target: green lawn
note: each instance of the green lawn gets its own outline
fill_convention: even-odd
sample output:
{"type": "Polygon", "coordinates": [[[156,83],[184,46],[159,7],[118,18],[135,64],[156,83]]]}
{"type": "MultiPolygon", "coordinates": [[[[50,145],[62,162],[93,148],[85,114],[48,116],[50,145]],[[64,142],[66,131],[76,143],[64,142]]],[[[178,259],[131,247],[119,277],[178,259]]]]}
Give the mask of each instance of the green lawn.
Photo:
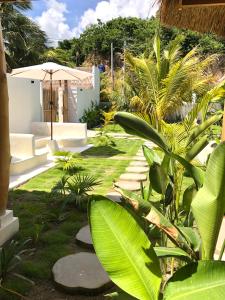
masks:
{"type": "MultiPolygon", "coordinates": [[[[18,216],[20,221],[20,230],[16,237],[21,242],[31,237],[30,248],[35,248],[31,256],[25,255],[22,263],[18,271],[23,275],[36,282],[39,289],[43,286],[43,291],[47,286],[50,290],[54,288],[52,281],[51,269],[54,263],[61,257],[80,251],[75,242],[75,236],[77,232],[83,225],[87,224],[87,217],[86,212],[79,211],[73,204],[68,204],[62,212],[62,205],[65,201],[63,197],[59,195],[54,195],[50,193],[52,186],[63,176],[63,171],[56,166],[44,173],[32,179],[19,188],[10,192],[9,199],[9,208],[13,208],[15,216],[18,216]]],[[[102,182],[98,187],[95,188],[94,193],[104,195],[111,190],[113,181],[118,179],[130,162],[131,156],[135,155],[143,142],[139,140],[116,139],[116,147],[95,147],[83,153],[80,163],[82,169],[80,173],[92,175],[102,182]]],[[[9,278],[6,286],[24,294],[30,292],[31,286],[20,279],[9,278]]],[[[11,295],[0,290],[0,300],[9,300],[20,299],[19,297],[11,295]]],[[[56,291],[53,297],[60,298],[56,291]]],[[[80,298],[76,295],[76,299],[87,299],[84,297],[80,298]]],[[[38,287],[33,287],[34,291],[38,287]]]]}

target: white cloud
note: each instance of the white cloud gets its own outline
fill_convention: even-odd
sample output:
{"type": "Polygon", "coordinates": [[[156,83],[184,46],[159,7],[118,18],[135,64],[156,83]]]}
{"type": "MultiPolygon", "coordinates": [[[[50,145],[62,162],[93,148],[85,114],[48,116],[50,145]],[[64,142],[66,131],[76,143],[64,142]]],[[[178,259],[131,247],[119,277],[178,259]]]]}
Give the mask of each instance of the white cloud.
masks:
{"type": "Polygon", "coordinates": [[[100,1],[97,5],[95,9],[87,9],[84,13],[80,18],[76,27],[72,28],[67,24],[66,15],[68,12],[67,7],[65,2],[58,0],[45,0],[46,4],[46,9],[41,16],[35,18],[35,20],[47,34],[49,37],[49,39],[53,41],[53,45],[57,45],[57,40],[66,39],[72,38],[73,36],[77,36],[84,31],[87,26],[97,23],[97,20],[100,19],[105,22],[118,17],[133,17],[146,18],[154,15],[158,8],[154,4],[156,0],[116,0],[100,1]]]}
{"type": "Polygon", "coordinates": [[[101,19],[101,21],[105,22],[118,17],[133,17],[146,18],[151,16],[155,14],[157,10],[157,5],[154,5],[156,1],[154,0],[111,0],[107,1],[100,1],[97,5],[95,9],[89,9],[85,11],[83,15],[80,19],[79,25],[72,31],[77,35],[84,31],[86,27],[97,22],[98,19],[101,19]]]}
{"type": "Polygon", "coordinates": [[[57,45],[57,41],[61,39],[68,39],[73,37],[73,34],[68,24],[67,25],[66,15],[68,12],[66,4],[63,2],[55,0],[45,0],[46,4],[46,9],[41,15],[41,16],[35,18],[35,21],[40,25],[41,29],[45,31],[47,34],[49,38],[50,43],[53,45],[57,45]]]}

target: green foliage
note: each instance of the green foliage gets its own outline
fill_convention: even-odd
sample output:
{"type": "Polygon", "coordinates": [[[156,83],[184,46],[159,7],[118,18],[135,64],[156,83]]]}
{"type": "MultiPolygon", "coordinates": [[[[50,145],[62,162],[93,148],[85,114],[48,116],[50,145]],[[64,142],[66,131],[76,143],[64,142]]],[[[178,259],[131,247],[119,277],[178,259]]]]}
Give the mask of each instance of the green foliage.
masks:
{"type": "Polygon", "coordinates": [[[42,55],[46,48],[46,44],[47,40],[46,34],[42,31],[36,23],[29,18],[24,15],[22,11],[26,10],[31,8],[31,1],[27,1],[27,3],[5,4],[1,4],[0,13],[1,21],[3,29],[3,36],[5,41],[6,55],[7,64],[9,69],[15,68],[22,67],[29,65],[40,63],[42,55]]]}
{"type": "Polygon", "coordinates": [[[192,300],[205,299],[221,300],[224,296],[225,279],[225,263],[217,261],[199,261],[201,262],[189,264],[180,269],[168,282],[165,291],[165,295],[163,299],[168,300],[185,300],[187,299],[192,300]]]}
{"type": "MultiPolygon", "coordinates": [[[[94,197],[89,206],[89,216],[93,241],[96,252],[102,264],[112,280],[125,292],[138,299],[189,300],[196,300],[200,298],[210,298],[218,300],[224,297],[225,277],[225,263],[221,261],[212,261],[224,213],[224,176],[225,166],[224,159],[225,143],[221,143],[211,156],[206,171],[206,178],[203,186],[197,193],[192,202],[192,207],[195,219],[201,238],[197,234],[195,228],[179,226],[168,219],[168,210],[157,209],[155,202],[139,198],[133,194],[126,198],[130,205],[129,209],[99,196],[94,197]],[[164,246],[152,248],[150,240],[153,236],[151,234],[153,227],[148,228],[144,220],[157,227],[163,238],[164,246]],[[167,261],[162,261],[160,265],[162,273],[161,278],[159,267],[159,258],[172,257],[171,264],[167,261]],[[146,200],[146,210],[148,206],[149,213],[143,211],[140,215],[140,205],[146,200]],[[168,281],[164,278],[168,273],[168,267],[171,271],[171,277],[168,281]],[[131,206],[135,209],[136,214],[130,211],[131,206]],[[162,281],[160,294],[159,287],[160,279],[162,281]],[[143,229],[149,233],[149,240],[143,229]],[[146,259],[150,259],[151,263],[146,263],[146,259]],[[183,260],[182,265],[178,260],[183,260]],[[139,216],[143,216],[140,222],[139,216]]],[[[119,292],[109,297],[116,299],[124,299],[119,292]]],[[[190,198],[194,197],[191,191],[190,198]]]]}
{"type": "Polygon", "coordinates": [[[199,191],[192,202],[192,208],[195,219],[198,226],[199,230],[202,240],[202,255],[203,259],[213,259],[213,257],[215,250],[217,239],[223,218],[225,210],[225,188],[224,184],[225,176],[225,158],[224,154],[225,150],[225,143],[222,143],[217,147],[211,155],[207,167],[206,174],[204,183],[203,187],[199,191]]]}
{"type": "Polygon", "coordinates": [[[59,168],[60,168],[64,171],[70,175],[72,175],[79,171],[81,168],[81,162],[82,158],[80,155],[80,154],[64,151],[59,151],[54,153],[54,156],[56,156],[56,161],[58,164],[59,168]]]}
{"type": "Polygon", "coordinates": [[[156,255],[150,242],[145,234],[128,212],[117,204],[103,197],[98,197],[97,201],[91,201],[89,211],[90,215],[91,229],[92,237],[96,252],[102,264],[108,273],[113,282],[114,282],[126,292],[139,299],[148,299],[154,300],[158,298],[158,296],[161,280],[161,274],[159,264],[156,255]],[[136,236],[136,240],[134,241],[134,236],[136,236]]]}
{"type": "Polygon", "coordinates": [[[86,209],[89,198],[89,192],[93,191],[94,187],[100,184],[101,182],[94,177],[93,176],[85,175],[81,174],[83,175],[77,174],[79,175],[74,175],[69,177],[63,176],[56,184],[52,189],[52,193],[54,194],[59,193],[65,197],[62,209],[63,210],[65,206],[69,203],[75,203],[76,206],[81,209],[86,209]]]}
{"type": "MultiPolygon", "coordinates": [[[[183,56],[196,46],[199,46],[200,53],[205,55],[217,53],[217,54],[225,52],[225,46],[223,41],[212,35],[206,34],[201,34],[187,30],[181,30],[174,28],[159,27],[159,20],[155,18],[147,19],[146,20],[137,18],[120,18],[122,17],[103,23],[100,19],[98,23],[90,26],[81,34],[79,38],[75,38],[59,42],[59,48],[69,51],[72,59],[75,60],[77,65],[81,65],[85,60],[95,62],[106,61],[110,61],[110,45],[113,41],[115,50],[118,56],[123,55],[124,41],[126,41],[127,47],[134,55],[138,55],[149,52],[149,43],[153,38],[156,30],[160,29],[160,35],[162,39],[162,49],[163,51],[170,41],[174,39],[177,35],[181,34],[184,36],[181,47],[181,52],[183,56]]],[[[116,66],[121,66],[121,59],[115,61],[116,66]]]]}
{"type": "Polygon", "coordinates": [[[101,131],[100,131],[98,135],[95,137],[94,142],[95,147],[103,147],[110,146],[115,147],[116,145],[115,139],[114,139],[110,136],[106,134],[104,130],[103,130],[101,131]]]}
{"type": "Polygon", "coordinates": [[[80,120],[80,122],[84,123],[88,123],[87,124],[88,129],[92,129],[92,128],[100,126],[103,122],[102,117],[102,111],[100,107],[100,106],[93,102],[92,101],[91,107],[84,111],[83,115],[80,120]]]}
{"type": "Polygon", "coordinates": [[[68,51],[58,48],[54,49],[50,49],[46,50],[42,56],[42,60],[45,62],[54,62],[59,64],[68,66],[69,67],[74,67],[74,63],[71,60],[70,54],[68,51]]]}

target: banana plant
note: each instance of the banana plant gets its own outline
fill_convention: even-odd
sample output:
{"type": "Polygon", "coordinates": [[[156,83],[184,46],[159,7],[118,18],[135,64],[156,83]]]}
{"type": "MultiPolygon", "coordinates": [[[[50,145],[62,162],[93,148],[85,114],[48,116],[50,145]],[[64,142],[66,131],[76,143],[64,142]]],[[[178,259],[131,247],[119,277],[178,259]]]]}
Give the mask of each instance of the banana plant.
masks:
{"type": "Polygon", "coordinates": [[[178,227],[171,223],[153,204],[149,202],[148,213],[145,218],[149,222],[155,225],[170,238],[172,245],[165,247],[154,246],[139,223],[126,208],[101,196],[94,196],[89,204],[89,219],[94,247],[100,261],[112,280],[123,292],[114,293],[107,297],[112,299],[171,300],[190,300],[207,299],[222,300],[225,296],[225,262],[212,260],[217,239],[225,210],[225,189],[224,185],[225,175],[225,143],[221,143],[215,150],[209,160],[206,171],[206,177],[202,188],[197,192],[191,205],[201,238],[200,249],[201,257],[197,255],[198,250],[193,247],[195,238],[193,234],[195,229],[186,227],[178,227]],[[170,257],[181,260],[183,264],[177,264],[176,271],[168,280],[164,280],[166,275],[161,268],[160,260],[170,257]],[[192,235],[192,241],[188,240],[192,235]]]}
{"type": "Polygon", "coordinates": [[[181,156],[175,152],[173,148],[169,143],[166,136],[165,137],[144,120],[139,117],[129,113],[124,112],[120,112],[115,115],[115,121],[121,125],[127,132],[151,141],[161,150],[161,157],[154,151],[145,146],[143,148],[143,152],[149,165],[149,178],[150,180],[148,190],[152,190],[161,195],[161,199],[166,206],[169,205],[173,206],[171,213],[171,220],[177,220],[180,207],[180,198],[181,196],[178,192],[181,188],[183,178],[184,174],[192,177],[197,190],[202,187],[204,180],[204,171],[191,163],[192,159],[201,152],[208,143],[206,136],[197,141],[196,140],[212,123],[217,121],[219,117],[214,118],[206,121],[197,132],[194,129],[192,136],[192,142],[188,141],[189,143],[195,144],[191,147],[186,147],[186,152],[185,157],[181,156]]]}

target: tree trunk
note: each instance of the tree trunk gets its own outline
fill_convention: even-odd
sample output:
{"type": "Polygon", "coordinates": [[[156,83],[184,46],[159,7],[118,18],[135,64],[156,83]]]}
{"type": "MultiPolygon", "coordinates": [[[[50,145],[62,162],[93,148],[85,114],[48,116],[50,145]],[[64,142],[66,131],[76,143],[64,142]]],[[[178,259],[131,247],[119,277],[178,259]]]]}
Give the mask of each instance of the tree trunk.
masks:
{"type": "Polygon", "coordinates": [[[8,104],[9,106],[8,89],[7,85],[6,66],[4,49],[1,23],[1,19],[0,18],[0,216],[4,214],[6,209],[8,197],[9,178],[10,158],[10,154],[9,131],[9,109],[8,104]]]}

